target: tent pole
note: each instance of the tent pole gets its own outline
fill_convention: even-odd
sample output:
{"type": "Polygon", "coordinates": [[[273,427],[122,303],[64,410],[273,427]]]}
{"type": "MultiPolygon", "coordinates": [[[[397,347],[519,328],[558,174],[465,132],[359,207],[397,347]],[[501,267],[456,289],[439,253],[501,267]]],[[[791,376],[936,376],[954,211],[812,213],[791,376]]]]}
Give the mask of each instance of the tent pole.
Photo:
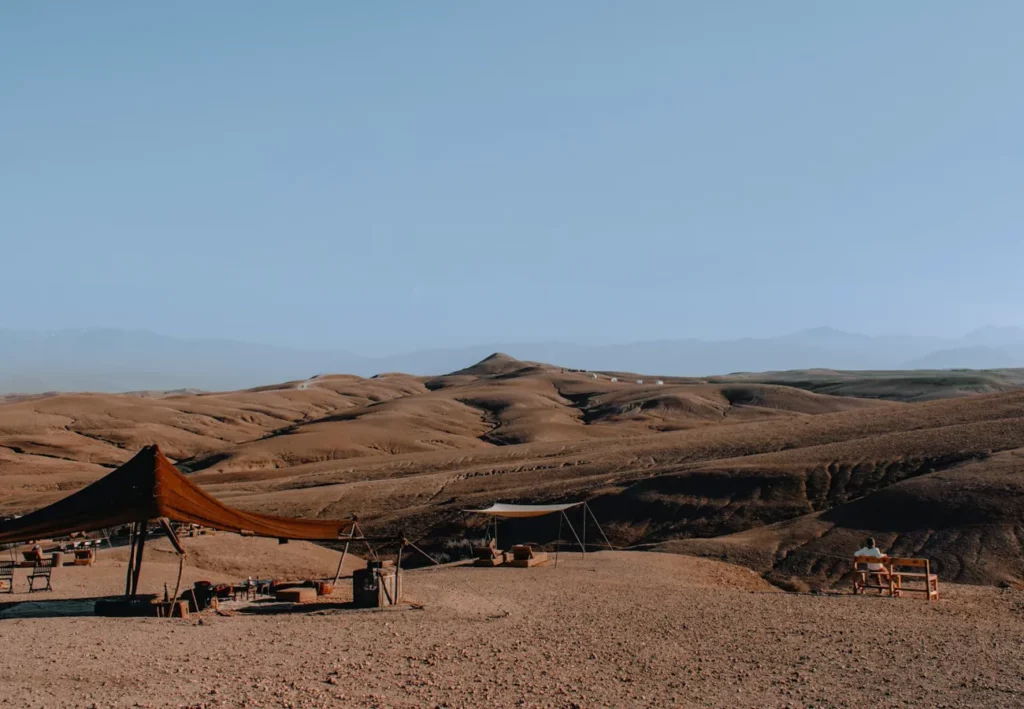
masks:
{"type": "MultiPolygon", "coordinates": [[[[347,555],[351,541],[346,541],[339,563],[333,585],[337,585],[341,575],[344,561],[347,555]]],[[[350,530],[348,539],[351,540],[354,535],[356,526],[354,523],[350,530]]]]}
{"type": "Polygon", "coordinates": [[[180,586],[182,578],[185,556],[180,554],[179,559],[179,566],[176,584],[174,594],[171,599],[172,603],[176,603],[178,599],[178,595],[180,590],[180,586]]]}
{"type": "Polygon", "coordinates": [[[400,577],[401,573],[401,565],[405,542],[404,536],[400,545],[397,557],[397,562],[395,582],[395,595],[394,604],[398,604],[399,600],[401,585],[400,577]]]}
{"type": "MultiPolygon", "coordinates": [[[[365,538],[364,533],[359,529],[360,536],[364,542],[374,561],[378,561],[378,556],[375,550],[369,543],[365,538]]],[[[358,529],[358,525],[354,523],[354,529],[358,529]]]]}
{"type": "Polygon", "coordinates": [[[602,537],[610,550],[614,550],[614,548],[609,541],[596,517],[592,511],[587,506],[587,511],[588,511],[602,537]]]}
{"type": "Polygon", "coordinates": [[[177,601],[183,574],[183,570],[186,553],[169,519],[163,516],[160,520],[162,530],[172,544],[172,548],[179,554],[179,566],[174,594],[170,600],[173,602],[177,601]]]}
{"type": "Polygon", "coordinates": [[[581,548],[584,548],[579,536],[577,534],[571,523],[571,521],[565,513],[564,509],[561,513],[565,518],[566,523],[573,534],[578,544],[580,544],[581,548]]]}
{"type": "Polygon", "coordinates": [[[560,542],[561,533],[562,529],[562,519],[564,516],[564,511],[560,512],[559,520],[558,535],[556,539],[555,562],[554,567],[557,568],[560,542]]]}
{"type": "Polygon", "coordinates": [[[131,592],[131,583],[135,561],[137,536],[137,530],[138,522],[134,522],[129,529],[129,557],[127,565],[125,593],[126,598],[130,596],[131,592]]]}
{"type": "Polygon", "coordinates": [[[133,598],[136,596],[138,587],[145,541],[147,534],[148,520],[140,523],[141,529],[138,540],[138,548],[135,561],[135,567],[132,579],[132,585],[130,597],[133,598]]]}
{"type": "Polygon", "coordinates": [[[587,508],[587,504],[585,501],[583,505],[582,523],[582,527],[581,531],[582,535],[582,556],[585,560],[586,548],[586,525],[587,519],[586,514],[587,508]]]}

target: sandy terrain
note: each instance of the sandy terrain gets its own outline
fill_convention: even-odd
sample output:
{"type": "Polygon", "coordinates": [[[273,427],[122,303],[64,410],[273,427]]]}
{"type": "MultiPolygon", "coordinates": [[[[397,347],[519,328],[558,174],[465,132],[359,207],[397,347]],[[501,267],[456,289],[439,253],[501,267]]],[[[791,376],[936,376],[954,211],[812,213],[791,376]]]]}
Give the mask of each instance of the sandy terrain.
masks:
{"type": "MultiPolygon", "coordinates": [[[[365,612],[322,610],[310,613],[204,616],[203,621],[77,617],[0,620],[8,651],[0,660],[0,692],[8,706],[290,707],[515,707],[860,707],[864,706],[1015,707],[1024,702],[1024,651],[1018,640],[1024,629],[1024,592],[945,584],[940,602],[830,594],[820,596],[779,593],[747,569],[668,553],[606,552],[589,555],[562,555],[558,568],[511,569],[437,568],[406,573],[406,596],[423,604],[423,609],[365,612]]],[[[54,596],[74,590],[96,596],[120,582],[119,561],[103,560],[95,568],[67,570],[54,596]]],[[[168,573],[146,566],[143,576],[152,584],[168,573]]]]}
{"type": "Polygon", "coordinates": [[[274,514],[335,519],[357,513],[375,535],[404,531],[440,553],[449,539],[479,533],[461,510],[498,501],[548,501],[587,498],[619,546],[650,545],[744,563],[782,584],[794,575],[825,586],[839,581],[848,567],[848,552],[870,533],[895,553],[929,556],[944,579],[997,585],[1024,583],[1024,477],[1018,473],[1024,449],[1024,390],[1012,389],[1014,373],[877,373],[796,372],[697,380],[602,374],[573,371],[496,355],[466,369],[441,377],[328,375],[240,392],[159,396],[63,395],[31,397],[0,404],[0,513],[22,512],[55,500],[112,470],[147,443],[158,443],[202,487],[234,507],[274,514]],[[899,400],[947,398],[911,404],[821,393],[832,391],[899,400]]]}

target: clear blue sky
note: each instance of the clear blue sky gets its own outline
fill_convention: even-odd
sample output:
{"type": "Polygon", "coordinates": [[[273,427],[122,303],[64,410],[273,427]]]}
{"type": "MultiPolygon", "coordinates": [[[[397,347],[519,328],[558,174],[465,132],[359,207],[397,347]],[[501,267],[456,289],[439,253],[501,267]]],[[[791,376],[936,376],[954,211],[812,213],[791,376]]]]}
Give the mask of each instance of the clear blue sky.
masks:
{"type": "Polygon", "coordinates": [[[821,325],[873,333],[953,334],[986,324],[1024,325],[1024,3],[660,2],[307,2],[11,2],[0,11],[0,327],[27,329],[117,327],[295,345],[400,350],[458,342],[561,340],[616,343],[651,338],[759,336],[821,325]]]}

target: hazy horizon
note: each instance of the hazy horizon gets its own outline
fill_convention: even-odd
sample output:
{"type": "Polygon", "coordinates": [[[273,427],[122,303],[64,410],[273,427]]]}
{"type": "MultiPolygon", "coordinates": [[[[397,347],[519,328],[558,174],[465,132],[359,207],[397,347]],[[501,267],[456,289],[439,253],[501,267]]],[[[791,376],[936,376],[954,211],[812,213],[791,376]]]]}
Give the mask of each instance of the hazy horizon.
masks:
{"type": "Polygon", "coordinates": [[[413,348],[385,353],[366,352],[365,348],[301,349],[223,339],[181,339],[146,331],[106,330],[73,330],[45,333],[0,329],[0,393],[37,393],[49,391],[115,391],[192,389],[231,390],[304,379],[323,373],[370,376],[385,372],[403,372],[416,375],[440,375],[465,368],[498,351],[522,360],[590,370],[632,372],[650,375],[707,377],[732,373],[824,369],[844,370],[1001,369],[1024,367],[1024,328],[982,328],[955,338],[920,337],[900,335],[874,337],[825,327],[781,334],[774,337],[724,340],[670,339],[603,344],[587,344],[553,340],[516,343],[506,340],[449,343],[449,347],[413,348]]]}
{"type": "Polygon", "coordinates": [[[585,338],[514,339],[501,337],[486,339],[463,336],[432,345],[413,342],[382,347],[373,343],[352,342],[346,345],[332,346],[325,342],[302,347],[257,338],[243,339],[229,337],[184,335],[148,328],[98,327],[43,328],[31,329],[6,327],[0,324],[0,332],[39,336],[75,334],[103,335],[104,333],[138,335],[172,339],[184,342],[220,342],[303,351],[341,351],[365,357],[383,357],[427,351],[493,345],[519,345],[558,344],[583,347],[631,346],[643,344],[685,342],[724,343],[748,340],[769,340],[805,335],[822,334],[849,335],[874,339],[903,338],[951,342],[977,334],[994,333],[1012,333],[1024,338],[1024,327],[1013,325],[999,325],[987,324],[949,335],[917,332],[862,332],[826,325],[818,325],[795,330],[757,335],[712,338],[691,334],[671,334],[643,339],[585,338]]]}

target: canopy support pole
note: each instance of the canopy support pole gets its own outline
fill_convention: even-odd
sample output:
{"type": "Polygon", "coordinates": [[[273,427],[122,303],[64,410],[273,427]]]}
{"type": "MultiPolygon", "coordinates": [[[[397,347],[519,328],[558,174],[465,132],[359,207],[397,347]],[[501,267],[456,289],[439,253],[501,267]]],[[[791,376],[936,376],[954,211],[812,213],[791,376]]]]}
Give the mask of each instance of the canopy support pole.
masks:
{"type": "Polygon", "coordinates": [[[137,594],[139,578],[141,569],[144,546],[146,539],[148,527],[148,521],[139,522],[140,528],[140,532],[138,536],[137,547],[137,551],[135,559],[135,567],[132,576],[130,598],[134,598],[137,594]]]}
{"type": "Polygon", "coordinates": [[[402,558],[406,539],[403,537],[400,544],[397,556],[396,574],[395,581],[395,591],[396,597],[394,601],[395,605],[399,602],[399,598],[401,586],[401,570],[402,558]]]}
{"type": "Polygon", "coordinates": [[[351,540],[354,536],[356,528],[355,523],[350,529],[348,539],[349,541],[346,541],[337,569],[336,574],[334,578],[333,585],[337,585],[341,575],[344,562],[348,552],[351,540]]]}
{"type": "Polygon", "coordinates": [[[565,520],[570,530],[578,543],[585,554],[585,548],[582,543],[579,536],[576,532],[564,510],[561,513],[565,520]]]}
{"type": "Polygon", "coordinates": [[[583,504],[587,512],[589,513],[602,537],[610,550],[614,550],[614,548],[609,541],[603,530],[596,517],[592,511],[586,503],[583,504]]]}
{"type": "Polygon", "coordinates": [[[581,530],[582,538],[582,556],[581,558],[585,560],[586,548],[586,529],[587,525],[586,508],[586,504],[584,501],[584,508],[581,515],[582,519],[582,526],[581,530]]]}
{"type": "Polygon", "coordinates": [[[380,560],[376,552],[376,551],[365,537],[364,533],[362,531],[359,527],[357,521],[353,521],[353,535],[357,530],[360,536],[360,537],[364,542],[368,550],[374,561],[380,560]]]}
{"type": "Polygon", "coordinates": [[[139,522],[133,522],[129,530],[129,555],[126,574],[125,597],[130,597],[131,593],[133,571],[135,564],[136,550],[139,522]]]}
{"type": "Polygon", "coordinates": [[[177,601],[182,578],[186,552],[175,532],[169,519],[165,517],[160,519],[161,527],[164,533],[168,538],[176,552],[179,554],[179,566],[174,594],[170,600],[173,602],[177,601]]]}
{"type": "Polygon", "coordinates": [[[557,568],[561,534],[562,528],[562,519],[564,516],[564,510],[560,514],[559,519],[558,534],[556,538],[556,542],[555,559],[554,567],[557,568]]]}

